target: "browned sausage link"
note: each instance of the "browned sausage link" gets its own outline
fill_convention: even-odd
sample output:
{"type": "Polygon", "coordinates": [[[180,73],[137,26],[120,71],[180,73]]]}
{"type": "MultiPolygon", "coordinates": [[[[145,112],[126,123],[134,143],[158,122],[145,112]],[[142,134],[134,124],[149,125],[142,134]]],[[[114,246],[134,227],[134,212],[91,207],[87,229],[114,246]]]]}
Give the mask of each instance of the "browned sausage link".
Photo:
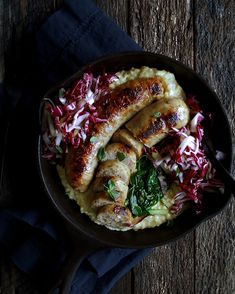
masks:
{"type": "Polygon", "coordinates": [[[141,142],[148,147],[151,147],[166,137],[171,127],[179,129],[187,124],[189,120],[189,110],[183,99],[175,98],[173,99],[163,99],[153,103],[141,111],[129,121],[126,123],[126,127],[137,140],[141,142]]]}
{"type": "Polygon", "coordinates": [[[118,129],[114,134],[111,140],[113,141],[111,142],[116,142],[123,143],[130,147],[135,153],[138,159],[139,158],[140,158],[142,154],[143,148],[143,144],[135,139],[131,133],[126,129],[118,129]]]}
{"type": "Polygon", "coordinates": [[[130,228],[135,224],[137,220],[133,218],[129,209],[125,207],[125,202],[128,192],[128,186],[129,182],[130,174],[134,173],[136,169],[136,155],[134,151],[129,147],[121,143],[112,143],[107,146],[105,150],[105,154],[104,162],[100,163],[97,171],[95,179],[93,183],[93,191],[97,192],[95,198],[92,202],[92,207],[97,210],[97,220],[101,223],[107,226],[110,226],[114,229],[126,228],[130,228]],[[110,196],[107,190],[106,192],[105,186],[111,180],[114,185],[114,189],[117,194],[113,200],[110,196]],[[121,162],[116,159],[118,152],[123,152],[122,154],[126,156],[121,162]]]}
{"type": "Polygon", "coordinates": [[[107,119],[107,122],[98,123],[93,125],[91,134],[87,138],[83,145],[81,145],[76,149],[70,148],[65,160],[65,170],[68,181],[73,188],[81,192],[86,191],[93,177],[94,171],[98,164],[97,157],[98,150],[106,145],[116,130],[139,111],[148,105],[154,100],[163,97],[164,89],[162,81],[158,77],[154,78],[143,78],[129,81],[119,86],[106,95],[101,97],[98,101],[94,103],[99,117],[107,119]],[[96,137],[96,143],[89,142],[92,136],[96,137]]]}
{"type": "Polygon", "coordinates": [[[124,206],[125,200],[127,196],[128,192],[128,188],[130,171],[129,168],[121,163],[120,162],[121,166],[116,166],[113,160],[109,160],[99,165],[97,174],[93,183],[92,182],[92,186],[94,193],[94,199],[91,204],[94,207],[100,207],[108,204],[112,204],[114,201],[120,205],[124,206]],[[116,194],[115,199],[110,196],[106,188],[110,180],[113,182],[114,186],[113,188],[116,194]],[[123,178],[123,173],[128,173],[128,179],[123,178]],[[111,163],[111,169],[109,164],[104,166],[104,163],[111,163]]]}
{"type": "Polygon", "coordinates": [[[114,203],[114,204],[105,205],[105,206],[99,208],[97,216],[97,220],[98,220],[100,224],[104,225],[112,229],[119,230],[124,228],[128,228],[130,229],[136,224],[141,221],[144,217],[139,217],[133,218],[130,210],[127,208],[114,203]]]}
{"type": "Polygon", "coordinates": [[[105,156],[103,160],[101,161],[112,160],[117,159],[123,163],[130,169],[130,171],[131,175],[134,171],[135,173],[136,165],[136,154],[131,148],[124,144],[120,143],[111,143],[113,144],[108,144],[105,149],[105,156]],[[119,157],[122,156],[122,158],[119,157]]]}

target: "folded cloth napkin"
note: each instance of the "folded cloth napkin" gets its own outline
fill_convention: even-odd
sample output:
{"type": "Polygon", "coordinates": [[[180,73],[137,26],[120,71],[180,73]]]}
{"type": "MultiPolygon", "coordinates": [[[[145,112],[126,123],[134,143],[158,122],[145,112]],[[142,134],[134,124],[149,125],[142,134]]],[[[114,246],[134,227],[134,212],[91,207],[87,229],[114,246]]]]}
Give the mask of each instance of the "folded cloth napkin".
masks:
{"type": "MultiPolygon", "coordinates": [[[[6,252],[20,269],[47,286],[60,268],[62,261],[69,251],[61,219],[52,211],[44,192],[40,187],[32,152],[35,150],[34,139],[36,132],[38,104],[40,94],[53,84],[77,71],[81,66],[103,55],[120,51],[141,50],[138,45],[111,20],[107,17],[91,2],[87,0],[67,0],[62,8],[51,16],[44,24],[36,36],[36,55],[31,54],[32,62],[24,62],[24,58],[29,59],[29,55],[21,58],[23,65],[17,79],[17,86],[13,86],[7,81],[6,89],[0,86],[0,115],[7,112],[2,108],[8,106],[8,113],[12,114],[11,125],[7,132],[8,136],[7,147],[0,150],[4,156],[1,180],[1,197],[10,199],[0,213],[0,244],[6,252]],[[27,68],[26,63],[31,65],[31,69],[27,68]]],[[[113,286],[117,280],[127,272],[150,251],[150,249],[140,250],[115,248],[96,252],[85,259],[79,268],[73,282],[71,293],[107,293],[113,286]]]]}

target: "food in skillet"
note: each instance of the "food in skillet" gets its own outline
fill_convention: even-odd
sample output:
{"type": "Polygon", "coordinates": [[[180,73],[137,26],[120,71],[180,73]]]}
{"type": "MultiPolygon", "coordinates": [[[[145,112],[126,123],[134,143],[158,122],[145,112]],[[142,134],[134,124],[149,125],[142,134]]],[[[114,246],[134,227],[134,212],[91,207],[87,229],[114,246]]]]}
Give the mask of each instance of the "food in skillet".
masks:
{"type": "Polygon", "coordinates": [[[47,103],[45,108],[43,137],[45,145],[44,157],[57,164],[57,169],[67,195],[78,203],[82,213],[86,213],[93,221],[110,229],[123,231],[132,229],[137,230],[158,226],[163,223],[172,220],[186,208],[188,203],[194,203],[197,211],[201,210],[202,192],[209,187],[220,187],[221,183],[214,178],[215,173],[201,147],[201,141],[203,134],[203,129],[200,123],[204,118],[198,104],[192,97],[186,99],[184,92],[175,79],[173,74],[164,70],[160,71],[153,68],[143,67],[139,69],[132,68],[128,71],[121,71],[114,75],[104,74],[95,78],[91,73],[87,73],[69,89],[61,89],[58,96],[51,100],[46,98],[47,103]]]}

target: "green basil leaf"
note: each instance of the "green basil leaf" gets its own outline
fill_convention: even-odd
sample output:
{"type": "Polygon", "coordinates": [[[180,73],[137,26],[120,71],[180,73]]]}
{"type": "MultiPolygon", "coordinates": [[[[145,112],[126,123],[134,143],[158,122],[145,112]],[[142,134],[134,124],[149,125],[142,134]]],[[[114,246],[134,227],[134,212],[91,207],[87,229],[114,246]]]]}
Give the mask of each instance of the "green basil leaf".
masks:
{"type": "Polygon", "coordinates": [[[108,183],[109,189],[114,189],[115,188],[115,184],[113,180],[109,180],[108,183]]]}
{"type": "Polygon", "coordinates": [[[114,200],[116,200],[118,198],[119,194],[119,192],[115,190],[111,190],[113,191],[110,191],[110,197],[114,200]]]}
{"type": "Polygon", "coordinates": [[[60,88],[62,89],[59,89],[59,98],[63,98],[65,94],[65,92],[66,92],[64,88],[60,88]]]}
{"type": "Polygon", "coordinates": [[[156,118],[162,117],[161,116],[161,112],[155,112],[155,114],[154,112],[152,116],[156,118]]]}
{"type": "Polygon", "coordinates": [[[115,201],[116,199],[117,197],[118,199],[119,193],[119,192],[115,190],[116,186],[115,188],[115,184],[113,180],[109,180],[105,185],[104,183],[104,188],[107,194],[109,195],[111,199],[115,201]]]}
{"type": "Polygon", "coordinates": [[[61,154],[63,153],[63,149],[59,146],[56,145],[55,147],[57,152],[61,154]]]}
{"type": "Polygon", "coordinates": [[[117,157],[119,161],[123,161],[125,158],[126,157],[124,153],[120,152],[117,152],[117,157]]]}
{"type": "Polygon", "coordinates": [[[105,159],[106,155],[105,148],[101,147],[99,150],[97,156],[99,161],[100,160],[101,161],[105,159]]]}
{"type": "Polygon", "coordinates": [[[90,139],[91,144],[92,143],[96,143],[98,140],[98,138],[94,136],[93,135],[90,139]]]}

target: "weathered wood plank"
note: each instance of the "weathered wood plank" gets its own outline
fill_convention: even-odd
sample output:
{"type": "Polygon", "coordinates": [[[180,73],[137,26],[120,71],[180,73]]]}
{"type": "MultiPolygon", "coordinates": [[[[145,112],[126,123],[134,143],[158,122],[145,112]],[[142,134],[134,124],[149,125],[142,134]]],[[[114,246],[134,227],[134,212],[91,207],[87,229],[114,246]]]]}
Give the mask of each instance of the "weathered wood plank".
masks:
{"type": "Polygon", "coordinates": [[[4,71],[4,47],[2,39],[3,41],[3,1],[1,1],[0,4],[0,35],[1,39],[0,46],[0,81],[4,80],[3,79],[4,71]]]}
{"type": "Polygon", "coordinates": [[[124,31],[127,31],[128,29],[128,1],[126,0],[118,0],[120,1],[115,0],[111,0],[107,1],[103,0],[95,0],[96,3],[98,7],[100,7],[103,12],[107,15],[111,17],[124,31]]]}
{"type": "MultiPolygon", "coordinates": [[[[231,124],[234,137],[235,137],[235,91],[233,86],[235,83],[234,69],[235,59],[234,51],[235,45],[235,39],[234,34],[235,24],[234,20],[235,8],[234,1],[222,1],[218,0],[212,1],[206,1],[200,0],[195,2],[195,28],[197,33],[196,38],[196,58],[195,63],[197,71],[201,73],[207,80],[217,93],[227,111],[231,124]]],[[[195,266],[196,277],[195,290],[196,293],[222,293],[229,294],[235,292],[235,229],[235,201],[233,200],[230,204],[220,215],[204,224],[196,231],[195,266]]]]}
{"type": "Polygon", "coordinates": [[[145,50],[163,54],[180,60],[189,66],[193,66],[193,24],[192,20],[193,14],[193,0],[160,0],[156,1],[152,0],[148,1],[130,0],[130,31],[131,35],[140,46],[142,46],[145,50]]]}
{"type": "Polygon", "coordinates": [[[5,1],[0,1],[0,36],[1,40],[0,45],[0,81],[4,79],[5,65],[5,58],[6,54],[13,51],[16,55],[18,50],[17,46],[23,34],[26,29],[34,30],[41,24],[44,19],[56,9],[60,7],[64,0],[37,0],[33,1],[29,0],[9,0],[5,1]]]}
{"type": "Polygon", "coordinates": [[[132,288],[132,273],[131,271],[128,273],[119,280],[116,284],[111,290],[109,293],[110,294],[123,294],[123,293],[127,294],[131,294],[132,288]]]}
{"type": "MultiPolygon", "coordinates": [[[[146,50],[164,54],[179,59],[189,66],[193,67],[193,20],[192,22],[193,8],[192,1],[163,0],[157,1],[149,1],[131,0],[130,9],[130,32],[132,37],[146,50]]],[[[194,232],[186,237],[170,245],[155,249],[149,257],[145,258],[143,262],[134,269],[134,293],[182,293],[189,294],[194,292],[194,232]]]]}
{"type": "Polygon", "coordinates": [[[189,294],[194,293],[194,241],[194,231],[180,240],[169,245],[154,249],[153,253],[146,257],[139,265],[134,268],[134,285],[132,285],[135,293],[158,294],[163,294],[167,293],[172,294],[178,293],[183,294],[189,294]]]}

